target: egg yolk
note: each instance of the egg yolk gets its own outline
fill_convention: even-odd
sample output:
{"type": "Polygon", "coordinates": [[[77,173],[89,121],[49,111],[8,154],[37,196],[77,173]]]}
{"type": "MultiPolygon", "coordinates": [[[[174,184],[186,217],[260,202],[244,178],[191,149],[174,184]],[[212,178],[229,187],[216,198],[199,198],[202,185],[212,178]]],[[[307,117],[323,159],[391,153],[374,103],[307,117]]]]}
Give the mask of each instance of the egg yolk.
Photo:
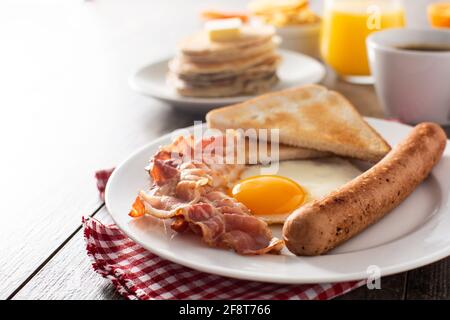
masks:
{"type": "Polygon", "coordinates": [[[288,178],[274,175],[263,175],[246,178],[237,183],[231,190],[231,195],[238,201],[242,203],[255,215],[266,215],[283,214],[291,212],[305,202],[306,194],[302,187],[294,181],[288,178]]]}

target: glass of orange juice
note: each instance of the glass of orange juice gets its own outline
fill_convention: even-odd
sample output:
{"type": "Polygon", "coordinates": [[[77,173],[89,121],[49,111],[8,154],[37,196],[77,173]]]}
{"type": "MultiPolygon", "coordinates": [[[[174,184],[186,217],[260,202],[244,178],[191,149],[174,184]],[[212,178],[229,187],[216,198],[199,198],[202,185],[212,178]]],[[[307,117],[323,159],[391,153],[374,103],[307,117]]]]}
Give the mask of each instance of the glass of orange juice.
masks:
{"type": "Polygon", "coordinates": [[[405,15],[403,6],[401,0],[326,0],[323,21],[321,37],[321,54],[324,61],[332,67],[340,77],[350,82],[357,83],[372,83],[368,61],[366,47],[366,37],[373,32],[388,28],[397,27],[403,27],[405,24],[405,15]]]}

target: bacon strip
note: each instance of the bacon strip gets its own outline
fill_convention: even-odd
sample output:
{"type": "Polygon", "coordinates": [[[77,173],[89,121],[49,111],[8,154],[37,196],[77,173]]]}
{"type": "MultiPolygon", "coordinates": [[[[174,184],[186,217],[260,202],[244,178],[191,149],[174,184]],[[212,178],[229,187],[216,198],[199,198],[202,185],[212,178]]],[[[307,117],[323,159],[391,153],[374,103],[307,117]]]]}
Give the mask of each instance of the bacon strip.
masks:
{"type": "Polygon", "coordinates": [[[212,138],[201,140],[197,146],[191,136],[186,138],[180,136],[170,145],[162,148],[152,159],[148,168],[152,183],[149,191],[141,191],[133,205],[129,216],[136,217],[148,214],[161,219],[174,219],[171,226],[176,232],[183,232],[188,229],[200,235],[205,243],[210,246],[231,249],[235,250],[238,254],[255,255],[270,253],[277,253],[283,248],[283,241],[273,237],[271,231],[266,223],[258,218],[251,215],[249,209],[226,194],[229,183],[238,178],[245,166],[225,164],[220,157],[222,152],[219,148],[223,145],[223,141],[212,138]],[[208,154],[201,154],[197,157],[196,152],[199,145],[204,149],[209,146],[208,154]]]}

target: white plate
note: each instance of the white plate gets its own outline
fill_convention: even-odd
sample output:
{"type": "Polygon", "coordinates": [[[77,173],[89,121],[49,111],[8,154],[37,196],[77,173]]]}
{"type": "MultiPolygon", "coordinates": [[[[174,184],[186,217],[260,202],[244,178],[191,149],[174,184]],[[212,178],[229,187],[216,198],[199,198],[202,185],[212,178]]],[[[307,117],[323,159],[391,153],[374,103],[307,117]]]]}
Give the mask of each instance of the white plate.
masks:
{"type": "MultiPolygon", "coordinates": [[[[221,98],[204,98],[184,97],[177,94],[174,90],[166,84],[166,75],[168,71],[168,61],[171,59],[165,59],[145,66],[141,68],[130,77],[129,82],[131,88],[139,93],[164,101],[176,107],[195,112],[204,112],[216,107],[232,104],[244,101],[252,97],[250,96],[225,97],[221,98]]],[[[290,87],[320,82],[325,75],[326,71],[323,65],[314,59],[296,52],[278,49],[283,61],[277,71],[280,81],[272,90],[278,90],[290,87]]]]}
{"type": "MultiPolygon", "coordinates": [[[[450,255],[450,200],[450,144],[446,148],[445,153],[439,164],[434,168],[431,176],[425,181],[396,209],[380,221],[363,232],[326,255],[315,257],[296,257],[284,249],[281,255],[242,256],[230,251],[207,247],[197,236],[186,234],[174,234],[169,227],[164,230],[164,223],[151,217],[133,219],[128,216],[129,209],[139,190],[147,186],[148,178],[143,168],[159,146],[170,142],[170,135],[166,135],[144,147],[133,154],[113,172],[106,189],[106,206],[119,228],[143,247],[164,258],[192,268],[211,273],[243,279],[282,283],[310,283],[333,282],[363,279],[367,277],[366,269],[372,265],[379,266],[382,276],[405,271],[425,265],[450,255]]],[[[393,122],[372,119],[367,119],[376,129],[394,146],[408,134],[412,127],[393,122]]],[[[280,228],[274,228],[275,235],[280,234],[280,228]]]]}

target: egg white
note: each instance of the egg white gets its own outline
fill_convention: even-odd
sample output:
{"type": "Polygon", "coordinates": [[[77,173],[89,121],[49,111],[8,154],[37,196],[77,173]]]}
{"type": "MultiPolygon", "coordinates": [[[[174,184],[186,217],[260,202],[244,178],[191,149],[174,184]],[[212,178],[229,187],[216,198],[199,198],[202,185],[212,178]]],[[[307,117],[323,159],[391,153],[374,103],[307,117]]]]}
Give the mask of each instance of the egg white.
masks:
{"type": "MultiPolygon", "coordinates": [[[[278,169],[275,175],[289,178],[299,184],[306,192],[307,196],[304,204],[321,198],[332,192],[361,174],[361,171],[347,160],[335,157],[325,158],[310,160],[297,160],[283,161],[278,163],[278,169]]],[[[257,215],[269,224],[278,224],[283,223],[292,212],[286,212],[285,214],[267,215],[257,215]]],[[[241,175],[240,179],[245,179],[251,177],[261,175],[262,166],[258,165],[254,165],[246,168],[241,175]]]]}

